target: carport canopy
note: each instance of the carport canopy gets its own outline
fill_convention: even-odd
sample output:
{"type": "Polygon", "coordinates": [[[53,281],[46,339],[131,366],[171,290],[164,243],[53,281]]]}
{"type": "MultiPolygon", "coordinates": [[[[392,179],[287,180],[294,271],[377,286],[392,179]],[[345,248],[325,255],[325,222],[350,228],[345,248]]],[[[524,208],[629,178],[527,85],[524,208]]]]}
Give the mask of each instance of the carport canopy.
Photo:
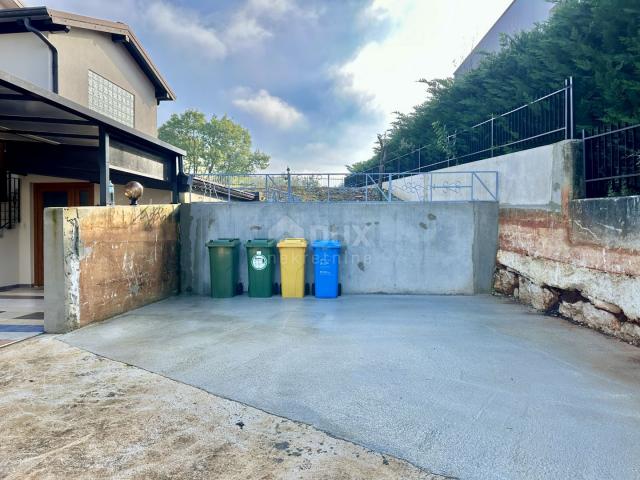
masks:
{"type": "Polygon", "coordinates": [[[186,185],[182,165],[182,159],[186,152],[154,137],[129,127],[110,118],[49,91],[6,73],[0,70],[0,142],[5,143],[5,168],[15,174],[26,174],[31,173],[87,180],[100,184],[100,205],[106,205],[109,182],[123,183],[132,179],[139,180],[145,186],[173,191],[173,201],[177,203],[181,185],[186,185]]]}

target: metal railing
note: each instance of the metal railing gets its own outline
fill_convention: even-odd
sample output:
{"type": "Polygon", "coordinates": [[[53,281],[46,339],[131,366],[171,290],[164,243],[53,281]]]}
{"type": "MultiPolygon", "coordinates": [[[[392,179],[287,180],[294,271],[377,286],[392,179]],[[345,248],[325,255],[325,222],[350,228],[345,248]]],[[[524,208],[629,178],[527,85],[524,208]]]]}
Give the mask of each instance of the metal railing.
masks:
{"type": "Polygon", "coordinates": [[[582,130],[583,150],[583,163],[586,191],[586,198],[638,195],[640,194],[640,124],[621,126],[596,128],[588,133],[582,130]]]}
{"type": "Polygon", "coordinates": [[[211,174],[198,176],[199,184],[208,185],[208,193],[191,190],[190,201],[220,201],[249,200],[268,202],[425,202],[452,201],[498,201],[499,187],[498,171],[468,171],[466,172],[432,172],[409,176],[396,173],[375,174],[371,173],[324,173],[294,174],[289,172],[281,174],[211,174]]]}
{"type": "MultiPolygon", "coordinates": [[[[490,118],[467,129],[458,131],[446,137],[446,158],[434,162],[433,153],[425,150],[426,146],[419,147],[407,153],[386,160],[382,167],[384,171],[390,168],[405,175],[436,170],[549,144],[574,137],[573,78],[566,79],[564,87],[505,113],[490,118]]],[[[380,165],[366,169],[365,173],[380,172],[380,165]]]]}

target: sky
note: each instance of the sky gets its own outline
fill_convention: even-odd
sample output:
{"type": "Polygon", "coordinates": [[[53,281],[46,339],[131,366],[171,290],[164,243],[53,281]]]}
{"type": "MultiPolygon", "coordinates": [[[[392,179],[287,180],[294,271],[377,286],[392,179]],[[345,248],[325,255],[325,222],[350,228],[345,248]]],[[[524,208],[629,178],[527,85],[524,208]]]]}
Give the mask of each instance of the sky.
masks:
{"type": "MultiPolygon", "coordinates": [[[[385,131],[397,111],[406,112],[426,99],[425,87],[416,80],[451,76],[455,69],[507,7],[512,0],[172,0],[49,0],[45,5],[55,9],[127,23],[134,31],[177,95],[177,101],[160,103],[158,118],[159,125],[173,115],[191,107],[216,116],[227,115],[251,131],[254,147],[272,156],[269,172],[282,172],[289,166],[293,172],[344,172],[347,165],[370,158],[377,133],[385,131]]],[[[26,2],[33,6],[39,4],[36,0],[26,2]]]]}

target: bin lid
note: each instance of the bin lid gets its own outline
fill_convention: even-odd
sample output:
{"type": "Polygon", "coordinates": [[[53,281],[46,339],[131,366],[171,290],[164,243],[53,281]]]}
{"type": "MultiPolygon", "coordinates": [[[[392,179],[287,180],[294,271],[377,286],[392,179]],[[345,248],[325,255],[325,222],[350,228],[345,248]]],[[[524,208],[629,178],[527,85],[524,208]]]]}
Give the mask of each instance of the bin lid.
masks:
{"type": "Polygon", "coordinates": [[[277,243],[278,248],[307,248],[307,241],[303,238],[286,238],[277,243]]]}
{"type": "Polygon", "coordinates": [[[221,238],[209,241],[206,245],[208,247],[234,247],[240,245],[240,240],[236,238],[221,238]]]}
{"type": "Polygon", "coordinates": [[[256,239],[248,240],[246,243],[246,247],[271,248],[275,246],[277,242],[273,239],[264,239],[260,238],[262,239],[256,239]]]}
{"type": "Polygon", "coordinates": [[[340,249],[341,247],[341,242],[336,240],[317,240],[312,242],[312,248],[331,249],[340,249]]]}

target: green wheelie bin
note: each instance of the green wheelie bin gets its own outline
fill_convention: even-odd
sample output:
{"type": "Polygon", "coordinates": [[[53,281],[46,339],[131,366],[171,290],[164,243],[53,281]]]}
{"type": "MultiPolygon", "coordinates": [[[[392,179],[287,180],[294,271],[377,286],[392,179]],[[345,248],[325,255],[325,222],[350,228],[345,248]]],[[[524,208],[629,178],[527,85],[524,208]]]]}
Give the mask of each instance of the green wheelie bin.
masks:
{"type": "Polygon", "coordinates": [[[228,298],[236,295],[242,293],[242,286],[239,282],[239,261],[240,243],[239,239],[222,238],[210,241],[205,245],[209,248],[211,289],[211,297],[218,298],[228,298]]]}
{"type": "Polygon", "coordinates": [[[246,242],[249,287],[248,288],[249,296],[262,298],[271,297],[274,293],[274,287],[277,288],[274,284],[276,259],[276,242],[272,239],[254,239],[246,242]]]}

